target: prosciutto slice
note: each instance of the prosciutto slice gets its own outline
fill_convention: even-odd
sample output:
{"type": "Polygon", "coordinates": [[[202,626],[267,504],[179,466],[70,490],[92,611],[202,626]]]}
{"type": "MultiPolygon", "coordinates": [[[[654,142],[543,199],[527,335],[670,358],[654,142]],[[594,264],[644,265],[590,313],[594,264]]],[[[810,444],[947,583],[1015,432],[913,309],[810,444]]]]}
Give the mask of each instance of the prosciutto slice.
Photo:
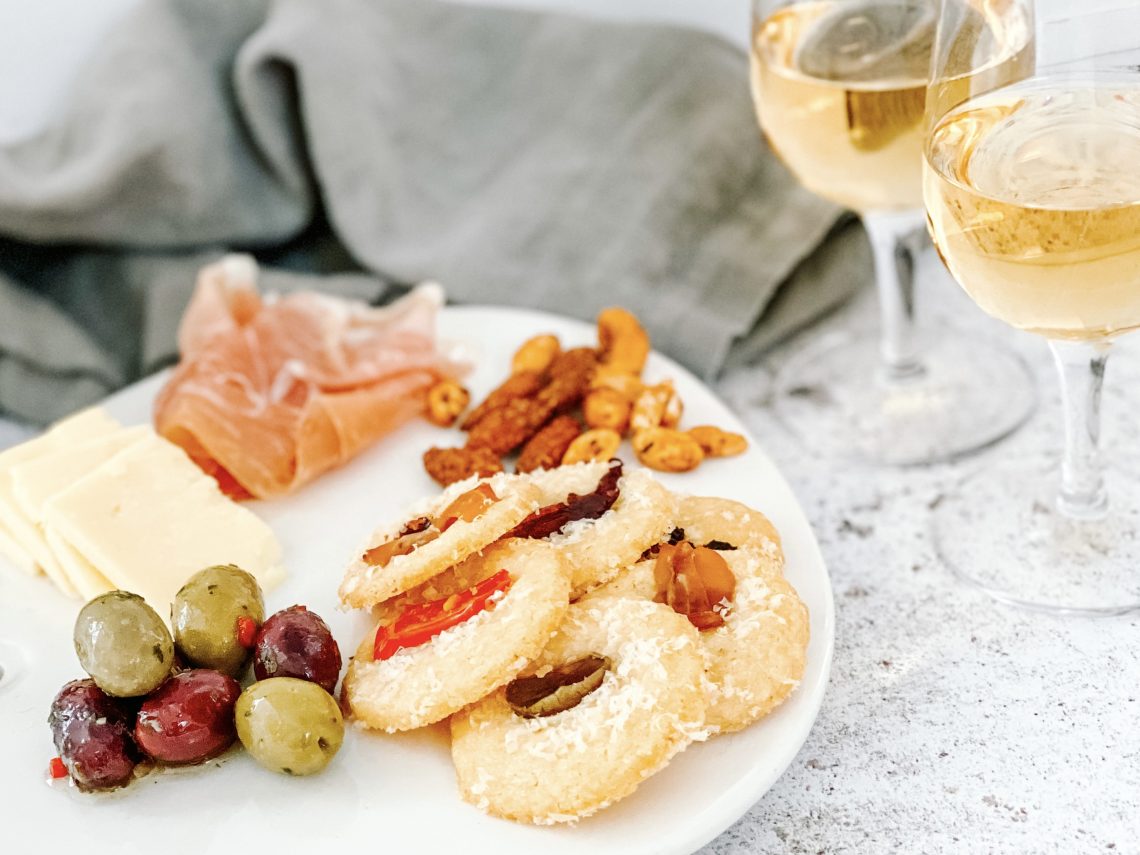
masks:
{"type": "Polygon", "coordinates": [[[376,440],[422,412],[427,390],[442,377],[454,374],[457,367],[441,356],[435,341],[435,319],[444,297],[438,285],[422,285],[398,302],[382,308],[310,292],[263,298],[256,287],[257,266],[248,256],[230,256],[202,270],[179,330],[181,361],[156,401],[155,422],[159,433],[181,446],[204,471],[216,478],[226,493],[236,498],[269,497],[286,494],[347,461],[376,440]]]}

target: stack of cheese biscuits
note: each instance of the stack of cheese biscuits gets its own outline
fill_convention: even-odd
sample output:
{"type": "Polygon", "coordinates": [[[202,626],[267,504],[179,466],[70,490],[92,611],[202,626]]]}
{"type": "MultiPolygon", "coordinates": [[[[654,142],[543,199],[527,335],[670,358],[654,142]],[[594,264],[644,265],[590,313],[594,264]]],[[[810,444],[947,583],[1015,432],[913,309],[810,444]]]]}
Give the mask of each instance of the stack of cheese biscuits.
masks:
{"type": "Polygon", "coordinates": [[[763,514],[734,501],[673,495],[644,470],[626,472],[617,460],[463,481],[410,509],[404,518],[378,528],[347,568],[339,593],[344,604],[372,610],[378,622],[362,641],[343,682],[343,704],[359,726],[395,733],[449,719],[459,788],[464,798],[492,815],[541,824],[577,821],[625,797],[692,742],[746,727],[768,714],[794,691],[803,673],[809,631],[807,610],[785,577],[779,535],[763,514]]]}

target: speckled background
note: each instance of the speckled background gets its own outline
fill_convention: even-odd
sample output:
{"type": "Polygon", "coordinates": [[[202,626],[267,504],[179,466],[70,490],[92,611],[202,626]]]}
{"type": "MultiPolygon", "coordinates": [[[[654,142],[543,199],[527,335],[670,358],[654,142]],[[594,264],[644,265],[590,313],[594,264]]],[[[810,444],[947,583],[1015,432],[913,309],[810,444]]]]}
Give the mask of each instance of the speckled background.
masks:
{"type": "MultiPolygon", "coordinates": [[[[836,853],[1140,852],[1140,618],[1061,619],[1014,611],[959,583],[934,556],[929,535],[929,504],[973,468],[1006,455],[1060,449],[1061,431],[1058,387],[1045,342],[990,321],[961,294],[930,252],[924,255],[922,296],[929,315],[1010,345],[1038,371],[1039,409],[1019,434],[958,464],[894,471],[814,459],[774,421],[765,405],[770,372],[784,354],[777,354],[765,365],[726,377],[720,388],[781,466],[815,527],[833,581],[837,610],[836,647],[830,685],[810,738],[781,779],[745,817],[702,851],[711,855],[764,852],[836,853]]],[[[1109,458],[1135,469],[1138,446],[1134,409],[1140,372],[1140,343],[1124,342],[1109,364],[1105,403],[1105,445],[1109,458]]],[[[874,298],[870,291],[821,327],[874,330],[876,324],[874,298]]]]}

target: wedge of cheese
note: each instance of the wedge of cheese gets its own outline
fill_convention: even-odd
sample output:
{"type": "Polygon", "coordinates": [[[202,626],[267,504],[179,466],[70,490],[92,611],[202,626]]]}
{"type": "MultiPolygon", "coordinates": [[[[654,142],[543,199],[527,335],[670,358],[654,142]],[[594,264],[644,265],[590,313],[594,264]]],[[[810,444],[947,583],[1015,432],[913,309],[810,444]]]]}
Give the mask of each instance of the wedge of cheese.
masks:
{"type": "MultiPolygon", "coordinates": [[[[82,571],[79,580],[73,572],[73,556],[67,556],[67,560],[49,543],[43,523],[44,508],[50,498],[86,474],[93,471],[124,449],[150,435],[152,431],[146,426],[121,428],[112,433],[81,441],[12,466],[9,471],[10,495],[23,517],[30,525],[25,528],[25,537],[38,554],[50,553],[47,566],[62,572],[73,590],[86,599],[93,596],[85,593],[93,587],[88,573],[82,571]]],[[[56,573],[49,573],[54,581],[56,573]]]]}
{"type": "Polygon", "coordinates": [[[11,471],[19,465],[90,440],[120,431],[122,426],[102,410],[95,408],[82,411],[61,421],[40,436],[0,453],[0,528],[6,536],[0,546],[8,545],[5,553],[12,552],[13,564],[25,570],[37,567],[44,572],[66,593],[73,596],[78,595],[47,545],[35,522],[24,513],[14,494],[11,471]]]}
{"type": "Polygon", "coordinates": [[[210,565],[234,563],[251,573],[268,590],[283,578],[280,547],[269,527],[250,511],[224,496],[213,479],[203,473],[180,448],[150,432],[142,440],[135,442],[68,487],[51,496],[44,505],[43,522],[52,543],[62,544],[60,554],[78,555],[113,586],[142,595],[160,615],[168,615],[173,597],[192,574],[210,565]]]}

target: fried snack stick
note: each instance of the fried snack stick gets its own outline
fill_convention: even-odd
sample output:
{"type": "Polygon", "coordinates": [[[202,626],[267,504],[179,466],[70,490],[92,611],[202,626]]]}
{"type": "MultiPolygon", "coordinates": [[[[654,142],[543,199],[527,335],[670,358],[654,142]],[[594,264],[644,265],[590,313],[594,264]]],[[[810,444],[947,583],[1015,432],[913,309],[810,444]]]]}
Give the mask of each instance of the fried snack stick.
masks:
{"type": "Polygon", "coordinates": [[[564,413],[578,405],[589,386],[590,380],[597,363],[596,352],[590,348],[576,348],[559,354],[552,362],[549,371],[550,380],[532,397],[517,397],[491,410],[481,417],[469,432],[468,446],[489,449],[500,455],[509,454],[532,438],[553,416],[564,413]]]}
{"type": "Polygon", "coordinates": [[[444,487],[475,475],[486,477],[504,470],[498,455],[486,448],[444,448],[434,447],[427,450],[423,456],[424,469],[439,484],[444,487]]]}
{"type": "Polygon", "coordinates": [[[497,455],[509,454],[536,434],[555,412],[554,407],[531,398],[521,398],[509,402],[505,405],[491,411],[480,420],[469,433],[468,447],[489,450],[497,455]]]}
{"type": "Polygon", "coordinates": [[[470,431],[485,417],[491,412],[504,406],[515,400],[530,397],[542,389],[546,381],[544,372],[526,370],[514,373],[488,395],[486,399],[470,412],[461,425],[461,430],[470,431]]]}
{"type": "Polygon", "coordinates": [[[535,396],[537,401],[557,413],[564,412],[578,405],[589,388],[592,377],[598,363],[597,352],[592,348],[581,347],[565,351],[555,358],[550,368],[550,380],[535,396]]]}
{"type": "Polygon", "coordinates": [[[581,426],[573,416],[563,415],[553,419],[527,442],[520,454],[515,471],[526,473],[539,469],[550,469],[559,466],[567,450],[581,432],[581,426]]]}

